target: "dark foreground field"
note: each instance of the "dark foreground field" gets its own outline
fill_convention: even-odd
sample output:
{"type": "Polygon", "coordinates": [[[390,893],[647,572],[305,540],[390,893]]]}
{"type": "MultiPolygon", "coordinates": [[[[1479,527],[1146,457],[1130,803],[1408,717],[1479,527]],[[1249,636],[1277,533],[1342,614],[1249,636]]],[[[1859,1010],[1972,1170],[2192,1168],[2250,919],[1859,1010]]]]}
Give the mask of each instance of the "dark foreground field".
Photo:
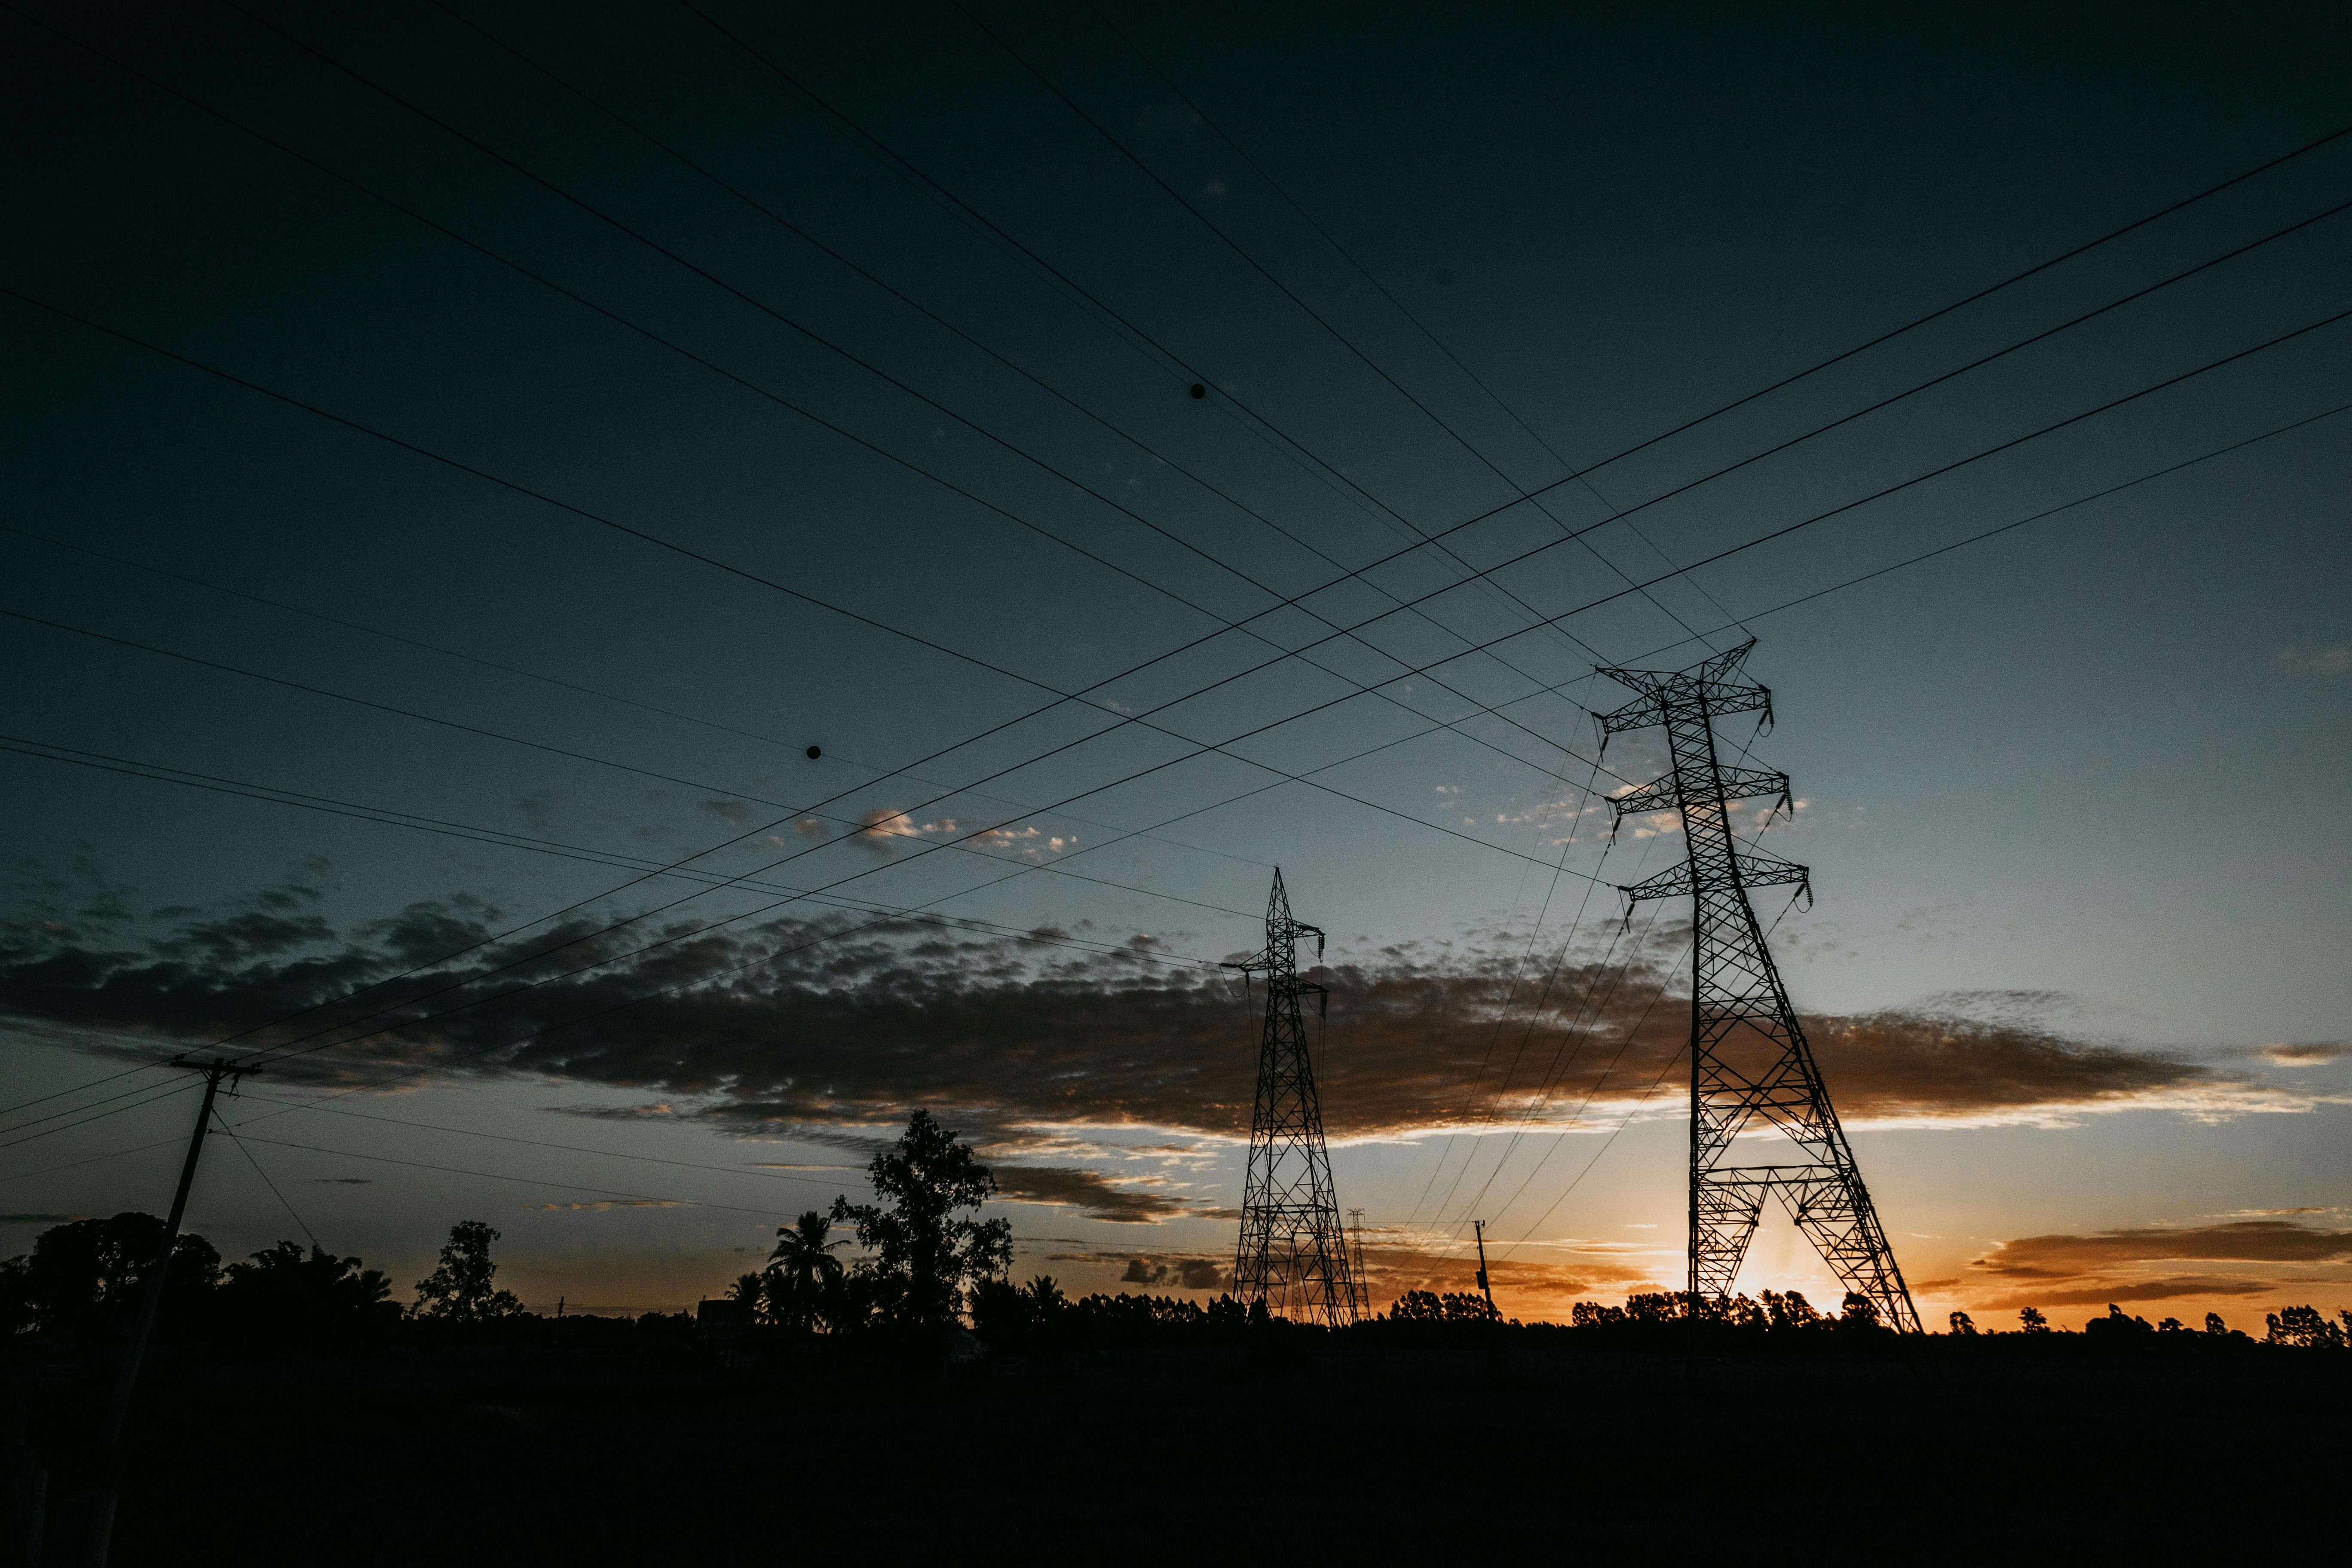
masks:
{"type": "MultiPolygon", "coordinates": [[[[160,1376],[139,1413],[113,1560],[120,1564],[725,1563],[1044,1558],[1245,1563],[1344,1552],[1368,1560],[1538,1551],[1566,1558],[2047,1561],[2335,1560],[2344,1531],[2344,1420],[2352,1355],[2246,1355],[2211,1363],[2068,1355],[1692,1359],[1678,1355],[1506,1352],[1437,1342],[1360,1348],[1319,1344],[1100,1352],[1020,1363],[769,1363],[705,1354],[689,1363],[488,1346],[339,1361],[217,1363],[160,1376]]],[[[71,1427],[70,1388],[35,1395],[35,1426],[71,1427]]]]}

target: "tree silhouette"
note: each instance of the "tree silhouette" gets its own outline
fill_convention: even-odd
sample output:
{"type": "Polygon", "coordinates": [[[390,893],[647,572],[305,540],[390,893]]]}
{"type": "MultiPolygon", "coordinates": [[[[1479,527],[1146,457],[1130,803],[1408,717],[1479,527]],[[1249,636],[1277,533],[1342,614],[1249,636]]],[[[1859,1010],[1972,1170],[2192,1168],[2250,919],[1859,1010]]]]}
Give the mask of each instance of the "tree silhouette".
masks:
{"type": "Polygon", "coordinates": [[[1476,1292],[1446,1292],[1442,1294],[1423,1289],[1406,1290],[1393,1304],[1387,1317],[1394,1322],[1499,1322],[1501,1314],[1476,1292]]]}
{"type": "MultiPolygon", "coordinates": [[[[37,1237],[33,1253],[6,1265],[7,1315],[15,1326],[29,1327],[50,1337],[71,1338],[129,1321],[163,1236],[163,1219],[131,1210],[107,1218],[84,1219],[53,1226],[37,1237]]],[[[220,1277],[220,1254],[201,1236],[184,1232],[174,1243],[161,1320],[169,1334],[201,1325],[201,1309],[220,1277]]]]}
{"type": "Polygon", "coordinates": [[[836,1302],[845,1268],[840,1259],[832,1255],[835,1249],[850,1245],[848,1239],[829,1240],[830,1222],[825,1215],[812,1209],[803,1213],[793,1226],[778,1229],[778,1241],[762,1277],[766,1308],[772,1320],[796,1329],[811,1329],[836,1302]]]}
{"type": "Polygon", "coordinates": [[[1068,1309],[1068,1300],[1052,1276],[1039,1275],[1034,1277],[1021,1290],[1033,1320],[1042,1324],[1050,1322],[1068,1309]]]}
{"type": "Polygon", "coordinates": [[[483,1221],[464,1221],[452,1226],[434,1274],[416,1283],[416,1300],[410,1310],[413,1316],[433,1320],[471,1323],[514,1317],[523,1313],[522,1303],[510,1292],[493,1286],[497,1266],[490,1258],[490,1247],[501,1234],[483,1221]]]}
{"type": "Polygon", "coordinates": [[[360,1258],[338,1258],[314,1246],[307,1256],[296,1243],[282,1241],[227,1268],[215,1300],[224,1317],[236,1327],[278,1337],[318,1335],[355,1330],[399,1317],[399,1309],[389,1300],[391,1284],[381,1270],[362,1268],[360,1258]]]}
{"type": "Polygon", "coordinates": [[[1840,1327],[1854,1332],[1867,1332],[1883,1329],[1885,1325],[1879,1307],[1868,1297],[1859,1292],[1850,1290],[1844,1294],[1839,1320],[1840,1327]]]}
{"type": "Polygon", "coordinates": [[[2029,1333],[2042,1333],[2050,1331],[2047,1317],[2038,1309],[2028,1307],[2021,1310],[2019,1313],[2021,1331],[2029,1333]]]}
{"type": "Polygon", "coordinates": [[[1951,1311],[1948,1318],[1950,1331],[1954,1336],[1971,1337],[1976,1335],[1978,1331],[1969,1314],[1962,1310],[1951,1311]]]}
{"type": "Polygon", "coordinates": [[[2219,1311],[2210,1311],[2204,1315],[2204,1331],[2207,1334],[2214,1336],[2223,1336],[2229,1332],[2225,1322],[2219,1311]]]}
{"type": "Polygon", "coordinates": [[[2105,1317],[2086,1321],[2084,1331],[2086,1337],[2111,1347],[2127,1345],[2153,1338],[2156,1331],[2146,1320],[2124,1313],[2118,1305],[2110,1303],[2105,1317]]]}
{"type": "Polygon", "coordinates": [[[2343,1349],[2346,1344],[2346,1332],[2316,1309],[2307,1305],[2284,1308],[2282,1311],[2266,1315],[2266,1343],[2315,1349],[2343,1349]]]}
{"type": "Polygon", "coordinates": [[[955,1323],[966,1285],[999,1276],[1011,1265],[1010,1221],[955,1217],[961,1211],[976,1210],[997,1190],[992,1174],[952,1133],[940,1127],[925,1110],[917,1110],[898,1141],[869,1163],[869,1179],[882,1204],[854,1205],[836,1197],[831,1218],[854,1224],[858,1242],[871,1253],[856,1266],[857,1280],[874,1289],[874,1306],[887,1322],[939,1326],[955,1323]]]}

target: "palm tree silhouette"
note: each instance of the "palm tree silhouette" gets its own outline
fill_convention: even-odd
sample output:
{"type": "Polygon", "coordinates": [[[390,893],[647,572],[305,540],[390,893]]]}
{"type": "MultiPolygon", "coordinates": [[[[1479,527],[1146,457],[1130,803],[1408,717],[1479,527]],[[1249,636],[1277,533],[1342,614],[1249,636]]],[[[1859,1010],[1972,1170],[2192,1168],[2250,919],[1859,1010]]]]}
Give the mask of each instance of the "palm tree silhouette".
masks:
{"type": "Polygon", "coordinates": [[[841,1260],[832,1256],[833,1249],[851,1245],[847,1240],[829,1241],[830,1220],[821,1211],[805,1211],[793,1226],[778,1229],[779,1239],[766,1270],[770,1310],[778,1319],[795,1328],[810,1327],[827,1298],[838,1287],[845,1272],[841,1260]]]}

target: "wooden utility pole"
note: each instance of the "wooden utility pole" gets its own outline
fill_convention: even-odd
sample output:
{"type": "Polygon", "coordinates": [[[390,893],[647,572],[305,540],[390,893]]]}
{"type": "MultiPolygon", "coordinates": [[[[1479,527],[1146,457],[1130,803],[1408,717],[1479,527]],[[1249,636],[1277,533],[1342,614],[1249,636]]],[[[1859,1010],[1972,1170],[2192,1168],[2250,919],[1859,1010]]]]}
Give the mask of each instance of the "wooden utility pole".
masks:
{"type": "Polygon", "coordinates": [[[122,1357],[98,1442],[95,1490],[76,1499],[68,1521],[67,1561],[74,1568],[103,1568],[107,1563],[121,1473],[120,1445],[122,1427],[163,1300],[166,1279],[217,1094],[225,1079],[231,1084],[256,1068],[222,1058],[202,1063],[182,1057],[171,1065],[199,1070],[205,1077],[205,1089],[161,1242],[143,1279],[137,1316],[122,1357]]]}
{"type": "Polygon", "coordinates": [[[1476,1237],[1479,1265],[1475,1277],[1476,1284],[1484,1294],[1490,1310],[1499,1319],[1499,1311],[1496,1308],[1493,1298],[1483,1245],[1483,1221],[1474,1220],[1474,1232],[1476,1237]]]}

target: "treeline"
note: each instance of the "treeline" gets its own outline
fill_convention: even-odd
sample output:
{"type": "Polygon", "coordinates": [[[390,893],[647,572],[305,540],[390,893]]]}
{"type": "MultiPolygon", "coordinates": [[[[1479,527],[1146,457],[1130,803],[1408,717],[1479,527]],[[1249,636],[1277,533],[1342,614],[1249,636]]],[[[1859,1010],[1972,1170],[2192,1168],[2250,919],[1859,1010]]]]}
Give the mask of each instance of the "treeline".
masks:
{"type": "MultiPolygon", "coordinates": [[[[1743,1294],[1720,1303],[1678,1292],[1634,1293],[1622,1308],[1580,1300],[1571,1310],[1570,1327],[1637,1339],[1694,1327],[1714,1341],[1797,1340],[1821,1343],[1825,1335],[1855,1342],[1890,1334],[1874,1302],[1850,1291],[1834,1315],[1815,1309],[1801,1292],[1766,1291],[1756,1300],[1743,1294]]],[[[2039,1308],[2020,1309],[2015,1329],[1979,1328],[1968,1311],[1952,1310],[1938,1339],[2019,1342],[2027,1345],[2056,1339],[2076,1340],[2105,1348],[2210,1349],[2227,1344],[2341,1351],[2352,1346],[2352,1310],[2342,1311],[2336,1321],[2313,1306],[2297,1306],[2267,1314],[2262,1340],[2230,1327],[2219,1312],[2205,1313],[2201,1329],[2193,1329],[2176,1317],[2165,1317],[2154,1324],[2109,1303],[2105,1314],[2089,1319],[2077,1333],[2056,1327],[2039,1308]]]]}
{"type": "MultiPolygon", "coordinates": [[[[877,1202],[808,1212],[782,1230],[765,1269],[743,1275],[702,1321],[735,1343],[810,1347],[818,1337],[882,1339],[971,1328],[990,1347],[1013,1352],[1216,1340],[1251,1331],[1311,1332],[1233,1299],[1096,1294],[1072,1299],[1047,1275],[1013,1284],[1008,1222],[976,1217],[996,1184],[969,1147],[918,1110],[901,1137],[867,1166],[877,1202]],[[846,1262],[837,1254],[856,1244],[862,1255],[846,1262]]],[[[496,1282],[495,1229],[478,1220],[457,1224],[406,1308],[392,1300],[390,1279],[360,1260],[286,1241],[228,1264],[202,1236],[182,1235],[173,1247],[158,1329],[163,1341],[281,1350],[362,1342],[404,1330],[414,1336],[579,1341],[630,1329],[623,1321],[539,1319],[496,1282]]],[[[1483,1294],[1414,1289],[1343,1333],[1388,1337],[1460,1333],[1564,1336],[1597,1347],[1827,1348],[1893,1344],[1897,1339],[1867,1297],[1849,1292],[1834,1314],[1817,1310],[1798,1291],[1713,1302],[1679,1292],[1635,1292],[1621,1306],[1579,1300],[1566,1324],[1507,1322],[1483,1294]]],[[[88,1349],[113,1343],[127,1331],[163,1237],[163,1222],[142,1213],[61,1224],[42,1234],[30,1254],[0,1263],[0,1331],[88,1349]]],[[[2209,1312],[2198,1331],[2169,1316],[2154,1324],[2113,1306],[2074,1335],[2053,1327],[2039,1309],[2023,1308],[2013,1331],[1979,1330],[1967,1312],[1953,1311],[1937,1341],[2037,1344],[2064,1339],[2111,1349],[2212,1350],[2229,1345],[2336,1352],[2352,1347],[2352,1310],[2332,1319],[2307,1304],[2268,1314],[2260,1342],[2209,1312]]],[[[697,1324],[684,1315],[646,1314],[634,1328],[683,1344],[697,1324]]]]}
{"type": "MultiPolygon", "coordinates": [[[[216,1248],[202,1236],[184,1232],[174,1241],[155,1333],[164,1344],[205,1343],[226,1349],[310,1350],[381,1342],[406,1324],[425,1334],[533,1320],[512,1293],[498,1287],[491,1247],[500,1233],[481,1221],[454,1226],[432,1273],[415,1283],[415,1300],[404,1307],[392,1299],[392,1280],[360,1259],[285,1241],[226,1265],[216,1248]]],[[[0,1262],[0,1335],[40,1340],[70,1350],[110,1350],[130,1331],[163,1235],[163,1222],[148,1213],[126,1213],[59,1224],[40,1235],[31,1253],[0,1262]]],[[[679,1314],[675,1325],[684,1329],[692,1320],[679,1314]]]]}
{"type": "MultiPolygon", "coordinates": [[[[380,1270],[364,1268],[358,1258],[341,1258],[287,1241],[225,1266],[219,1251],[201,1236],[183,1233],[173,1246],[157,1330],[166,1342],[220,1334],[289,1342],[360,1337],[398,1322],[403,1310],[390,1300],[391,1283],[380,1270]]],[[[0,1262],[0,1323],[9,1336],[32,1335],[70,1345],[110,1343],[127,1332],[162,1243],[164,1222],[150,1214],[129,1212],[58,1225],[41,1234],[30,1254],[0,1262]]]]}

